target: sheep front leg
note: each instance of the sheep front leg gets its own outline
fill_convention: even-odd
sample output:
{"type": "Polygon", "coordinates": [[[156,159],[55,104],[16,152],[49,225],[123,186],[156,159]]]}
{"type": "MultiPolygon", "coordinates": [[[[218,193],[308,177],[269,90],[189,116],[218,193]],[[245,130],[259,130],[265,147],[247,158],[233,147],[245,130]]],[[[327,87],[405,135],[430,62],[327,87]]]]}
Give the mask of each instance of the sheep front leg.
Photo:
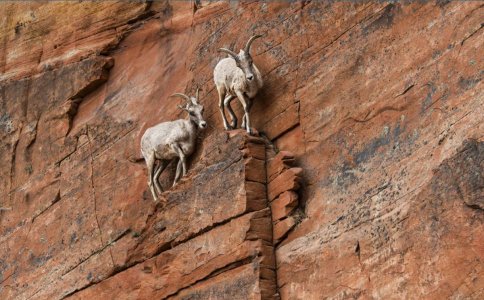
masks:
{"type": "Polygon", "coordinates": [[[148,184],[151,192],[153,196],[154,201],[157,201],[158,198],[156,193],[154,189],[153,176],[153,172],[155,160],[155,155],[154,151],[151,151],[146,160],[148,171],[148,184]]]}
{"type": "Polygon", "coordinates": [[[227,130],[229,130],[234,129],[230,127],[227,121],[224,109],[224,100],[226,95],[226,91],[225,87],[218,87],[217,85],[217,88],[219,96],[219,109],[221,113],[223,119],[224,127],[227,130]]]}
{"type": "Polygon", "coordinates": [[[248,100],[242,92],[238,91],[237,94],[237,96],[241,103],[244,110],[244,119],[247,133],[252,134],[252,131],[250,125],[250,120],[249,111],[248,100]]]}

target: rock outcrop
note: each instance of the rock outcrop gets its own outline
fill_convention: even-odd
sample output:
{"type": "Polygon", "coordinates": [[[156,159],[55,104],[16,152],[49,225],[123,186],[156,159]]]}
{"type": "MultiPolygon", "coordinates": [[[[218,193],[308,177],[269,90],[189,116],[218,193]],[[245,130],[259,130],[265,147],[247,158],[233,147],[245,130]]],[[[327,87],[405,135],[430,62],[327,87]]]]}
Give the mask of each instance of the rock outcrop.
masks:
{"type": "MultiPolygon", "coordinates": [[[[484,295],[484,176],[484,95],[482,87],[483,5],[477,1],[324,3],[317,1],[283,2],[169,2],[10,2],[0,4],[0,212],[0,299],[126,298],[229,299],[340,299],[355,298],[482,299],[484,295]],[[162,195],[166,202],[153,203],[147,184],[146,168],[139,152],[139,141],[145,129],[159,122],[183,117],[170,95],[175,92],[192,93],[201,86],[201,100],[209,126],[190,161],[189,175],[162,195]],[[249,36],[257,33],[265,36],[252,45],[252,54],[266,84],[252,107],[251,122],[261,135],[252,138],[240,131],[224,133],[211,70],[222,57],[217,48],[240,49],[249,36]]],[[[175,172],[171,164],[160,180],[169,187],[175,172]]]]}

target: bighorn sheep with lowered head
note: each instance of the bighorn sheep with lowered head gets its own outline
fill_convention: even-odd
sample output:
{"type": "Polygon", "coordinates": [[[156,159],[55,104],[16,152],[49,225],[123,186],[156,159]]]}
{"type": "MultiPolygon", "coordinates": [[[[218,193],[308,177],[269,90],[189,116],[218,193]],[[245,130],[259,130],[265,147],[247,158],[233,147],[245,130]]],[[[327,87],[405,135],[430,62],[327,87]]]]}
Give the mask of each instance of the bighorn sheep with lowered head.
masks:
{"type": "Polygon", "coordinates": [[[251,108],[253,99],[259,90],[263,85],[262,77],[250,54],[250,49],[251,45],[255,39],[262,37],[261,35],[254,35],[248,41],[244,49],[239,51],[239,55],[225,48],[220,48],[219,51],[226,53],[230,56],[219,61],[214,70],[214,80],[219,96],[219,108],[222,115],[224,126],[226,130],[237,128],[237,119],[230,105],[230,103],[236,96],[241,103],[244,110],[244,115],[241,127],[246,129],[249,134],[251,134],[250,119],[249,112],[251,108]],[[227,109],[231,117],[231,123],[229,125],[226,117],[224,107],[227,109]]]}
{"type": "Polygon", "coordinates": [[[207,127],[207,123],[203,118],[204,107],[198,103],[199,95],[199,88],[196,92],[196,97],[188,97],[186,94],[176,93],[170,96],[179,96],[187,101],[185,107],[177,106],[189,114],[189,119],[179,119],[174,121],[161,123],[146,130],[141,139],[141,151],[147,165],[148,171],[148,183],[155,202],[163,191],[158,179],[160,175],[172,159],[179,158],[173,186],[177,183],[182,176],[186,175],[186,158],[194,152],[198,131],[207,127]],[[160,162],[155,165],[156,161],[160,162]]]}

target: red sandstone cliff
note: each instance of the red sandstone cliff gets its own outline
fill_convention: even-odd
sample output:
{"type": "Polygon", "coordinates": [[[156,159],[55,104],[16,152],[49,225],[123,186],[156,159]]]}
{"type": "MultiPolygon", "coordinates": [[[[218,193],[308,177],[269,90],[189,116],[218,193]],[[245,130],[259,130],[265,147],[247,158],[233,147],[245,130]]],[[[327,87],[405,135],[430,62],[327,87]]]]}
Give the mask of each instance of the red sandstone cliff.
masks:
{"type": "MultiPolygon", "coordinates": [[[[0,211],[0,299],[114,298],[119,299],[175,298],[180,299],[348,299],[484,299],[484,157],[483,30],[484,9],[481,2],[384,3],[256,2],[113,2],[13,2],[0,4],[0,207],[12,209],[0,211]],[[165,192],[166,206],[153,202],[146,183],[146,168],[140,159],[139,140],[147,126],[184,116],[167,96],[178,91],[193,93],[199,85],[210,128],[201,137],[187,177],[176,187],[165,192]],[[223,133],[211,71],[222,56],[216,51],[220,47],[239,49],[254,32],[266,35],[252,45],[254,59],[266,82],[253,107],[252,123],[265,137],[249,137],[239,132],[223,133]]],[[[166,187],[174,175],[173,166],[161,178],[166,187]]]]}

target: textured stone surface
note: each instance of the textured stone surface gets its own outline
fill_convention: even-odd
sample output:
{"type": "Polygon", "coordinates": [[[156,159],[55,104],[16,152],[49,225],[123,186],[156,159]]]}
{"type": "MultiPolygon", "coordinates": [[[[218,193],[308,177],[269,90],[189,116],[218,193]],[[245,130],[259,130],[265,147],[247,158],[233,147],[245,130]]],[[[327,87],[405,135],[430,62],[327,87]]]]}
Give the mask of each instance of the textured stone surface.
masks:
{"type": "Polygon", "coordinates": [[[295,208],[298,204],[298,196],[295,192],[291,191],[287,191],[282,193],[279,197],[272,201],[270,206],[272,214],[272,220],[275,221],[279,220],[285,217],[291,213],[295,208]]]}
{"type": "MultiPolygon", "coordinates": [[[[484,97],[482,85],[483,7],[479,1],[395,2],[217,2],[84,2],[12,2],[0,4],[0,206],[12,209],[0,211],[0,299],[58,299],[107,287],[117,293],[116,285],[127,285],[126,293],[155,291],[164,280],[162,259],[187,270],[180,278],[189,278],[172,297],[184,299],[229,298],[238,299],[272,297],[274,279],[282,299],[360,298],[479,299],[484,298],[483,265],[482,147],[484,127],[484,97]],[[297,212],[288,212],[294,219],[294,227],[276,247],[277,276],[263,268],[254,268],[260,257],[235,262],[237,255],[227,255],[230,267],[205,276],[199,283],[193,266],[199,260],[206,272],[213,269],[187,245],[210,240],[219,231],[225,241],[231,239],[226,227],[256,213],[289,189],[276,177],[295,174],[275,162],[276,151],[266,149],[259,137],[248,143],[238,131],[223,135],[211,70],[222,56],[217,48],[240,49],[254,32],[266,35],[251,48],[255,61],[264,76],[265,86],[253,105],[251,120],[260,134],[269,138],[271,149],[292,152],[291,168],[302,168],[297,212]],[[189,177],[165,194],[167,207],[152,202],[146,183],[146,169],[139,153],[139,140],[145,129],[159,122],[185,116],[176,107],[180,100],[167,97],[174,92],[193,93],[199,85],[209,127],[198,142],[198,149],[190,160],[189,177]],[[158,262],[151,274],[143,267],[158,262]],[[267,195],[266,180],[274,191],[267,195]]],[[[263,254],[262,246],[270,247],[272,229],[257,242],[234,229],[234,239],[263,254]]],[[[175,173],[171,164],[160,180],[167,189],[175,173]]],[[[272,226],[269,221],[254,222],[255,233],[272,226]]],[[[165,288],[157,291],[165,296],[173,292],[165,288]]]]}
{"type": "Polygon", "coordinates": [[[298,190],[301,186],[301,178],[302,168],[291,168],[286,170],[278,176],[275,179],[268,183],[268,198],[271,202],[273,200],[281,194],[287,191],[293,190],[298,190]]]}
{"type": "Polygon", "coordinates": [[[18,78],[56,68],[70,62],[74,62],[91,55],[105,51],[117,44],[124,32],[128,28],[127,24],[143,16],[149,7],[147,3],[138,2],[126,3],[119,1],[92,3],[78,3],[60,2],[42,3],[25,1],[20,3],[2,3],[0,34],[2,40],[0,69],[2,73],[0,80],[18,78]]]}
{"type": "Polygon", "coordinates": [[[285,151],[281,151],[275,155],[274,156],[274,157],[269,160],[267,164],[267,173],[268,181],[271,182],[279,175],[284,171],[289,168],[293,166],[295,161],[294,156],[291,152],[285,151]]]}
{"type": "Polygon", "coordinates": [[[187,289],[179,292],[178,294],[168,298],[169,299],[235,299],[239,300],[252,299],[261,299],[261,294],[258,287],[258,281],[254,279],[254,268],[249,264],[242,267],[228,271],[209,279],[205,282],[198,283],[187,289]]]}
{"type": "MultiPolygon", "coordinates": [[[[134,266],[107,279],[98,284],[83,290],[73,295],[73,299],[102,298],[120,298],[124,299],[139,298],[143,299],[154,298],[165,298],[176,295],[178,291],[185,289],[206,278],[211,278],[214,274],[223,273],[238,266],[248,265],[253,272],[244,274],[240,280],[251,282],[253,292],[257,292],[258,282],[262,268],[267,268],[273,272],[274,261],[272,247],[264,246],[264,239],[270,236],[270,226],[258,226],[259,219],[270,223],[269,211],[267,210],[248,214],[232,220],[223,226],[218,227],[134,266]]],[[[227,287],[221,286],[215,290],[222,289],[227,287]]],[[[241,293],[248,292],[242,290],[241,293]]],[[[195,294],[199,292],[189,292],[195,294]]]]}
{"type": "Polygon", "coordinates": [[[288,217],[280,221],[276,222],[273,226],[273,242],[274,244],[278,244],[287,234],[296,224],[296,220],[291,216],[288,216],[288,217]]]}
{"type": "Polygon", "coordinates": [[[304,277],[304,273],[313,271],[313,266],[308,267],[307,261],[294,256],[295,251],[293,247],[299,247],[303,244],[309,245],[299,253],[311,254],[319,260],[310,259],[316,269],[323,265],[337,271],[336,273],[312,273],[313,283],[318,281],[325,282],[331,279],[348,283],[336,290],[330,283],[322,284],[318,288],[305,286],[304,291],[296,286],[293,291],[281,288],[281,296],[291,298],[290,294],[297,291],[302,293],[334,295],[333,297],[356,297],[365,295],[372,298],[418,298],[423,295],[428,299],[457,298],[480,299],[483,294],[482,268],[484,227],[482,210],[468,205],[467,201],[474,198],[474,193],[480,193],[482,198],[482,185],[471,194],[462,192],[462,178],[467,178],[465,185],[468,190],[482,180],[483,142],[470,140],[457,150],[455,155],[443,161],[433,173],[431,180],[409,196],[399,209],[390,210],[372,220],[368,212],[376,211],[375,204],[378,200],[387,197],[390,186],[382,187],[357,200],[347,213],[324,229],[324,235],[309,234],[280,248],[278,258],[279,263],[278,284],[295,284],[294,275],[287,266],[296,267],[296,275],[304,277]],[[315,247],[310,239],[314,239],[329,248],[315,247]],[[355,235],[362,235],[355,240],[355,235]],[[477,175],[477,169],[482,171],[477,175]]]}

